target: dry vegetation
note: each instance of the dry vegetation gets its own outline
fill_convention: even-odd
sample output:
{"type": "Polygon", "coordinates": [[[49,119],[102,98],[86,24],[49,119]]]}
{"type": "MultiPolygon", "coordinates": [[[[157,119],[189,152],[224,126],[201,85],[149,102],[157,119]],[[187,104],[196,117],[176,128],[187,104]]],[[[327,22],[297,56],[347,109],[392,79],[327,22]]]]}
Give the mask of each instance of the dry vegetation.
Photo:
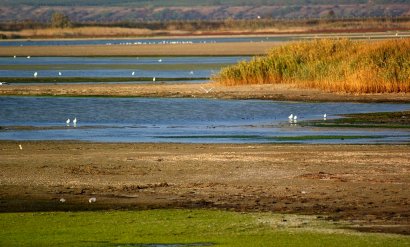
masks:
{"type": "Polygon", "coordinates": [[[223,85],[270,84],[290,83],[302,88],[313,88],[337,92],[362,93],[377,93],[410,92],[410,39],[403,39],[372,42],[357,42],[346,39],[342,40],[320,40],[304,42],[297,42],[274,49],[266,56],[256,57],[249,62],[243,62],[223,69],[213,79],[223,85]]]}
{"type": "Polygon", "coordinates": [[[204,21],[200,20],[192,21],[170,21],[162,22],[158,21],[140,22],[95,23],[70,23],[69,27],[62,28],[52,27],[45,23],[38,23],[30,21],[14,23],[4,23],[0,22],[0,39],[25,38],[86,38],[109,37],[133,37],[167,35],[208,35],[231,34],[266,34],[307,33],[363,32],[406,31],[410,29],[410,19],[406,17],[400,18],[374,18],[352,19],[320,19],[286,20],[267,19],[255,20],[238,20],[230,19],[218,21],[204,21]]]}

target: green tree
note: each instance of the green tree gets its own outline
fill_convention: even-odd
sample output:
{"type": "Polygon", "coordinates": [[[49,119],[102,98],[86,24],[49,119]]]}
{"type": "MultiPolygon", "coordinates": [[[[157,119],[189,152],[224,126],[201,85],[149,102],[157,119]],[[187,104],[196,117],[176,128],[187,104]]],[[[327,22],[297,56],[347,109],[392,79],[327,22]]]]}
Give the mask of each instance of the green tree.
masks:
{"type": "Polygon", "coordinates": [[[72,26],[72,24],[68,17],[65,15],[59,12],[56,12],[52,15],[51,20],[51,27],[58,28],[68,28],[72,26]]]}

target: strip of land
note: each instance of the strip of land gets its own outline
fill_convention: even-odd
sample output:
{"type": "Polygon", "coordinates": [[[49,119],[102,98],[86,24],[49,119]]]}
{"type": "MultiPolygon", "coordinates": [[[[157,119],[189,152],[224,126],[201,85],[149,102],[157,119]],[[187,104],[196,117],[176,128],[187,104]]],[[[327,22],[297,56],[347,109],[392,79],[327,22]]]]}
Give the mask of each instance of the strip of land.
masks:
{"type": "Polygon", "coordinates": [[[258,145],[194,144],[132,144],[40,141],[32,142],[0,141],[0,165],[2,169],[0,176],[0,212],[22,211],[75,210],[163,208],[219,208],[243,211],[267,211],[287,213],[318,214],[333,220],[344,219],[363,226],[366,230],[409,234],[410,196],[408,189],[410,185],[410,145],[258,145]],[[97,198],[96,203],[91,204],[87,201],[91,197],[97,198]],[[64,203],[59,202],[61,198],[66,199],[64,203]]]}
{"type": "Polygon", "coordinates": [[[0,56],[33,56],[44,56],[49,57],[58,56],[73,57],[96,56],[219,56],[242,55],[260,55],[265,54],[273,47],[283,44],[282,42],[270,42],[248,43],[239,42],[235,43],[206,43],[184,44],[163,44],[129,45],[89,45],[67,46],[0,46],[0,56]]]}
{"type": "Polygon", "coordinates": [[[33,96],[95,96],[118,97],[175,97],[198,98],[242,99],[286,100],[291,101],[342,102],[387,102],[406,103],[410,102],[410,93],[364,94],[335,93],[314,89],[302,89],[286,84],[270,84],[256,85],[234,86],[222,86],[214,83],[196,84],[163,84],[159,82],[155,84],[58,84],[36,85],[21,85],[13,84],[0,86],[0,95],[33,96]]]}

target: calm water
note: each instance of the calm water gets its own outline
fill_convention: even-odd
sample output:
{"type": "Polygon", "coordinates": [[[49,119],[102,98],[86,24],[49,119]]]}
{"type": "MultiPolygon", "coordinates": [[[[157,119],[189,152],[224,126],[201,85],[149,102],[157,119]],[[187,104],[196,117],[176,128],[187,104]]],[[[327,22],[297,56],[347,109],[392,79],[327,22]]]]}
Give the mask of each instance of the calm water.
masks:
{"type": "Polygon", "coordinates": [[[373,138],[322,140],[295,140],[291,142],[326,143],[371,143],[410,142],[410,131],[402,130],[314,129],[288,123],[287,117],[290,113],[297,114],[300,120],[315,119],[320,119],[325,112],[331,118],[338,114],[351,113],[410,110],[410,104],[365,104],[343,103],[310,103],[276,102],[253,100],[178,99],[136,98],[75,98],[53,97],[0,97],[0,124],[3,128],[0,132],[0,140],[72,140],[114,142],[184,142],[215,143],[256,143],[287,142],[279,137],[335,135],[345,136],[356,135],[360,136],[377,137],[373,138]],[[30,130],[6,130],[4,126],[33,126],[38,128],[30,130]],[[75,117],[79,120],[75,129],[72,125],[68,128],[65,123],[66,119],[75,117]]]}
{"type": "Polygon", "coordinates": [[[99,78],[120,77],[133,77],[137,78],[146,77],[151,78],[155,77],[160,78],[186,78],[186,81],[201,78],[209,78],[224,66],[231,65],[243,60],[249,60],[251,57],[237,56],[230,57],[126,57],[106,57],[102,58],[90,57],[32,57],[29,59],[25,57],[19,57],[15,58],[9,57],[0,57],[0,77],[27,77],[28,84],[36,71],[39,78],[46,77],[61,77],[65,78],[76,77],[95,77],[99,78]]]}
{"type": "Polygon", "coordinates": [[[68,40],[22,40],[0,41],[0,46],[53,46],[76,45],[135,45],[158,44],[188,44],[186,45],[197,43],[214,43],[237,42],[263,42],[267,41],[272,42],[278,42],[289,41],[299,39],[301,38],[297,36],[247,36],[245,37],[220,37],[198,38],[178,38],[164,39],[160,38],[146,39],[100,39],[68,40]]]}

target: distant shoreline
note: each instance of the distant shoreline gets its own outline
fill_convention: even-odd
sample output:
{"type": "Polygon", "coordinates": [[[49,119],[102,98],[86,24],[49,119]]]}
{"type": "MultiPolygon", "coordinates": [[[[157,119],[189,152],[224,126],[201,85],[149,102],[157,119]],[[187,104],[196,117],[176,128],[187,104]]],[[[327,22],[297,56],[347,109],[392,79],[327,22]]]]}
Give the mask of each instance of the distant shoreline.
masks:
{"type": "Polygon", "coordinates": [[[383,103],[410,103],[410,93],[364,94],[335,93],[323,91],[316,89],[305,89],[297,88],[289,84],[270,84],[256,85],[234,86],[222,86],[214,83],[190,84],[183,83],[173,84],[163,84],[159,81],[158,84],[70,84],[68,87],[67,84],[23,85],[5,85],[0,87],[0,96],[50,96],[73,97],[145,97],[168,98],[205,98],[228,99],[238,99],[247,100],[252,99],[282,101],[323,102],[350,102],[383,103]]]}
{"type": "Polygon", "coordinates": [[[275,42],[245,43],[240,42],[236,43],[228,43],[172,44],[130,45],[87,45],[65,46],[0,46],[0,56],[4,57],[23,56],[40,56],[44,57],[63,56],[67,57],[106,56],[219,56],[248,55],[262,55],[267,53],[271,48],[283,44],[283,42],[275,42]]]}

